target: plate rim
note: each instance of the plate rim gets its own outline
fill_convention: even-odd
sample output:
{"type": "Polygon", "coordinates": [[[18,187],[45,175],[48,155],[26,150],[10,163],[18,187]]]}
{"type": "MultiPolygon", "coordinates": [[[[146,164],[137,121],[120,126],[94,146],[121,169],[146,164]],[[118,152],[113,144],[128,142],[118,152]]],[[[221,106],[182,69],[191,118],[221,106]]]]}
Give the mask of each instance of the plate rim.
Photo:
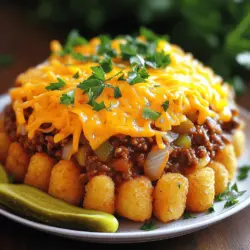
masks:
{"type": "MultiPolygon", "coordinates": [[[[236,205],[230,208],[225,209],[221,212],[215,216],[204,215],[204,220],[199,221],[185,225],[182,225],[182,227],[171,228],[171,230],[166,232],[166,228],[159,228],[154,231],[134,231],[110,233],[96,232],[81,231],[69,229],[61,228],[36,222],[22,217],[0,207],[0,214],[5,217],[19,223],[24,225],[44,232],[66,237],[80,240],[100,242],[107,243],[125,243],[146,241],[152,241],[166,238],[170,238],[190,233],[206,227],[216,223],[240,211],[250,205],[250,195],[246,197],[236,205]]],[[[244,108],[239,107],[241,115],[244,117],[250,117],[250,111],[244,108]]],[[[0,97],[0,104],[6,100],[7,103],[10,99],[8,94],[2,94],[0,97]]]]}

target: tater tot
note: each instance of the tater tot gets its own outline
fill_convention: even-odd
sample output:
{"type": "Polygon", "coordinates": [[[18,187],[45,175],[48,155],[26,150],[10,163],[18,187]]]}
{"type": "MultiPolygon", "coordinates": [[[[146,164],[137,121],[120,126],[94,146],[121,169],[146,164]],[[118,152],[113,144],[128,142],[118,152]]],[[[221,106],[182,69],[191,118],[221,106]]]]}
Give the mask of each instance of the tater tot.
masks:
{"type": "Polygon", "coordinates": [[[224,146],[224,148],[217,153],[216,158],[215,160],[223,164],[228,171],[229,173],[229,180],[232,180],[236,172],[237,165],[237,161],[236,156],[234,150],[234,148],[232,144],[228,144],[224,146]]]}
{"type": "Polygon", "coordinates": [[[244,151],[245,147],[245,136],[244,132],[240,129],[238,129],[238,131],[237,129],[233,135],[232,140],[232,141],[234,148],[236,157],[237,157],[241,156],[244,151]]]}
{"type": "Polygon", "coordinates": [[[186,206],[187,210],[193,212],[203,212],[210,208],[213,204],[215,193],[215,186],[214,188],[215,181],[214,170],[210,168],[206,167],[205,168],[196,170],[196,171],[191,174],[188,175],[189,187],[186,206]]]}
{"type": "Polygon", "coordinates": [[[167,173],[161,177],[158,181],[153,193],[154,199],[154,204],[153,202],[154,210],[154,215],[163,222],[168,222],[172,220],[175,220],[181,217],[185,209],[186,203],[186,199],[188,191],[188,182],[187,178],[180,174],[176,173],[167,173]]]}
{"type": "Polygon", "coordinates": [[[8,155],[8,152],[11,142],[8,136],[5,132],[0,132],[0,162],[4,163],[5,162],[8,155]]]}
{"type": "Polygon", "coordinates": [[[152,212],[152,196],[153,188],[151,182],[147,177],[142,176],[136,178],[132,180],[127,181],[121,184],[117,191],[118,191],[116,198],[116,211],[119,215],[134,221],[144,221],[151,218],[152,212]]]}
{"type": "Polygon", "coordinates": [[[81,202],[83,198],[84,188],[80,181],[80,170],[72,161],[68,160],[60,160],[53,168],[51,174],[50,182],[49,187],[49,194],[55,197],[63,200],[74,205],[79,205],[81,202]]]}
{"type": "Polygon", "coordinates": [[[224,165],[218,162],[214,161],[213,161],[207,166],[213,169],[215,174],[215,195],[217,195],[224,192],[227,188],[229,181],[229,174],[227,170],[224,165]]]}
{"type": "Polygon", "coordinates": [[[91,179],[88,183],[85,188],[84,207],[84,208],[97,210],[113,214],[115,210],[114,204],[115,198],[115,185],[113,181],[109,176],[101,175],[100,176],[96,176],[91,179]]]}
{"type": "Polygon", "coordinates": [[[31,157],[30,162],[28,167],[28,171],[25,177],[24,183],[38,188],[46,192],[48,191],[48,190],[50,179],[52,169],[55,163],[55,160],[44,153],[37,153],[31,157]]]}
{"type": "Polygon", "coordinates": [[[19,182],[23,182],[29,163],[29,156],[22,146],[18,143],[17,142],[13,142],[10,146],[8,151],[8,155],[7,157],[5,167],[6,165],[6,169],[11,176],[13,177],[14,181],[19,182]]]}

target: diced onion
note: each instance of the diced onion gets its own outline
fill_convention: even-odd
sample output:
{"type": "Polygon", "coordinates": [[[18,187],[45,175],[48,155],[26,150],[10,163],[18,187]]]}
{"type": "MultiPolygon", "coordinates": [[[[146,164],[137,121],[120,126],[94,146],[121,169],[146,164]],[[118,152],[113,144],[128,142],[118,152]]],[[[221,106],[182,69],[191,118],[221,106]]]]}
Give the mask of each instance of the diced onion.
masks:
{"type": "Polygon", "coordinates": [[[71,140],[70,142],[69,142],[65,145],[64,145],[62,153],[62,159],[66,160],[70,160],[70,159],[72,155],[73,149],[73,144],[71,140]]]}
{"type": "Polygon", "coordinates": [[[171,132],[167,132],[167,133],[163,135],[163,139],[168,142],[170,143],[177,139],[178,138],[178,134],[170,131],[171,132]]]}
{"type": "Polygon", "coordinates": [[[171,149],[168,145],[164,149],[160,149],[156,146],[152,148],[152,149],[149,153],[146,159],[146,161],[144,165],[144,173],[153,181],[159,179],[161,176],[168,161],[169,156],[172,150],[171,149]]]}

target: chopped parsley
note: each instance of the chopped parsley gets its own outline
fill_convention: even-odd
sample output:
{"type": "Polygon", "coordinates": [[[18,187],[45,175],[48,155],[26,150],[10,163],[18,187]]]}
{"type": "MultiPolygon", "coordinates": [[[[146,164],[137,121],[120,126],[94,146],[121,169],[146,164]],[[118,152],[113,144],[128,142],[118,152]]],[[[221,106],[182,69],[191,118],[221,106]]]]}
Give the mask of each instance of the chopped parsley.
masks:
{"type": "Polygon", "coordinates": [[[212,213],[215,212],[214,206],[213,206],[208,209],[208,213],[212,213]]]}
{"type": "Polygon", "coordinates": [[[250,170],[250,165],[245,165],[239,168],[239,173],[237,177],[237,178],[240,182],[240,180],[245,180],[248,176],[248,174],[250,170]]]}
{"type": "Polygon", "coordinates": [[[79,71],[77,71],[73,76],[74,79],[78,79],[79,77],[79,71]]]}
{"type": "Polygon", "coordinates": [[[140,228],[140,230],[147,231],[149,231],[157,229],[157,226],[155,224],[155,222],[154,222],[152,220],[145,222],[140,228]]]}
{"type": "Polygon", "coordinates": [[[100,61],[100,64],[103,69],[105,73],[110,73],[108,72],[112,71],[113,66],[112,65],[112,61],[111,57],[107,56],[103,56],[105,57],[100,61]]]}
{"type": "Polygon", "coordinates": [[[101,81],[105,81],[105,72],[101,66],[93,66],[95,67],[91,67],[92,71],[92,75],[89,77],[92,79],[96,79],[101,81]]]}
{"type": "Polygon", "coordinates": [[[103,101],[101,103],[97,103],[95,100],[95,92],[94,94],[91,88],[90,88],[87,94],[88,94],[88,98],[89,98],[88,104],[93,107],[93,110],[98,111],[99,111],[106,108],[106,107],[103,101]]]}
{"type": "Polygon", "coordinates": [[[124,78],[124,73],[122,73],[120,77],[119,75],[118,81],[126,81],[125,76],[124,78]]]}
{"type": "Polygon", "coordinates": [[[140,35],[145,37],[147,41],[151,41],[150,42],[154,41],[158,41],[159,39],[168,40],[169,40],[169,37],[167,35],[163,36],[160,36],[155,33],[149,29],[145,28],[146,27],[141,27],[140,30],[140,35]]]}
{"type": "Polygon", "coordinates": [[[117,54],[115,50],[113,49],[112,48],[111,44],[111,40],[108,36],[104,35],[102,35],[98,38],[100,38],[100,43],[98,47],[97,48],[97,54],[99,55],[103,55],[105,54],[111,57],[115,57],[117,54]]]}
{"type": "Polygon", "coordinates": [[[185,211],[183,215],[183,218],[186,219],[197,218],[195,216],[190,213],[189,213],[185,211]]]}
{"type": "Polygon", "coordinates": [[[215,197],[215,201],[219,201],[218,202],[222,201],[226,201],[225,205],[224,203],[224,208],[227,208],[234,205],[238,203],[238,199],[237,198],[244,194],[247,191],[240,191],[239,192],[238,187],[236,183],[231,186],[230,188],[229,184],[225,192],[220,194],[215,197]]]}
{"type": "Polygon", "coordinates": [[[67,54],[72,54],[70,53],[74,52],[74,47],[77,46],[87,44],[88,42],[85,38],[80,35],[78,31],[74,29],[74,30],[71,31],[68,36],[65,44],[62,50],[61,52],[60,50],[60,56],[65,56],[67,54]]]}
{"type": "Polygon", "coordinates": [[[122,97],[122,94],[118,86],[114,87],[114,96],[115,98],[119,98],[122,97]]]}
{"type": "Polygon", "coordinates": [[[133,65],[138,65],[140,67],[144,67],[145,63],[145,62],[142,56],[138,55],[137,55],[135,56],[134,56],[129,59],[130,63],[133,67],[133,65]]]}
{"type": "Polygon", "coordinates": [[[178,187],[180,190],[181,186],[181,183],[178,183],[178,187]]]}
{"type": "Polygon", "coordinates": [[[73,105],[74,103],[74,95],[75,91],[73,90],[68,92],[64,94],[63,93],[60,99],[60,103],[62,104],[69,105],[73,105]]]}
{"type": "Polygon", "coordinates": [[[163,108],[165,112],[166,112],[169,106],[169,102],[167,99],[162,105],[163,108]]]}
{"type": "Polygon", "coordinates": [[[143,118],[147,120],[150,119],[154,121],[158,119],[161,115],[161,113],[159,112],[157,112],[151,109],[151,108],[146,107],[143,109],[142,116],[143,118]]]}
{"type": "Polygon", "coordinates": [[[129,60],[131,58],[129,57],[133,57],[136,56],[137,52],[137,49],[135,45],[131,43],[127,42],[126,44],[122,44],[120,45],[121,55],[124,61],[125,60],[129,60]]]}
{"type": "Polygon", "coordinates": [[[146,58],[146,62],[145,63],[149,66],[156,69],[157,68],[164,68],[170,64],[171,62],[170,55],[166,53],[163,51],[159,52],[156,52],[152,54],[147,56],[146,58]]]}
{"type": "Polygon", "coordinates": [[[127,80],[130,85],[133,85],[137,83],[145,82],[145,81],[149,76],[149,75],[145,67],[141,67],[141,68],[138,66],[134,67],[133,67],[132,71],[128,72],[128,76],[127,80]]]}
{"type": "Polygon", "coordinates": [[[58,82],[52,83],[49,84],[51,85],[44,87],[48,90],[53,90],[51,91],[55,90],[59,90],[67,84],[60,78],[57,78],[58,82]]]}

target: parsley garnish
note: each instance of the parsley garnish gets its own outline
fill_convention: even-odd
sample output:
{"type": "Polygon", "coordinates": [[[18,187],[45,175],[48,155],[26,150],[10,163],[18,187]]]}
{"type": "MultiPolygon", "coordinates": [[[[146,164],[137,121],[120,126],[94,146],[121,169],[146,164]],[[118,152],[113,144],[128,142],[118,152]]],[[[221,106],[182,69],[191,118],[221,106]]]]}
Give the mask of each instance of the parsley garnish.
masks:
{"type": "Polygon", "coordinates": [[[163,36],[160,36],[155,33],[149,29],[145,28],[146,27],[141,27],[140,30],[140,35],[141,35],[145,37],[147,41],[158,41],[159,39],[168,40],[169,40],[169,37],[167,35],[163,36]]]}
{"type": "Polygon", "coordinates": [[[124,78],[124,73],[122,73],[120,77],[119,76],[118,81],[126,81],[125,76],[124,78]]]}
{"type": "Polygon", "coordinates": [[[68,92],[64,94],[63,93],[60,99],[60,103],[62,104],[69,105],[73,105],[74,103],[74,95],[75,91],[73,90],[68,92]]]}
{"type": "Polygon", "coordinates": [[[60,78],[57,78],[58,82],[52,83],[51,82],[49,86],[46,86],[46,89],[49,90],[59,90],[67,84],[60,78]]]}
{"type": "Polygon", "coordinates": [[[61,52],[60,51],[60,56],[65,56],[66,54],[70,54],[74,51],[74,47],[77,46],[87,44],[88,42],[84,37],[80,36],[79,32],[76,30],[72,30],[69,34],[67,38],[67,40],[61,52]]]}
{"type": "Polygon", "coordinates": [[[147,120],[150,119],[154,121],[158,119],[161,115],[161,113],[159,112],[157,112],[151,109],[151,108],[146,107],[143,109],[142,116],[143,118],[147,120]]]}
{"type": "Polygon", "coordinates": [[[229,184],[225,192],[220,194],[215,197],[215,201],[226,201],[225,205],[224,203],[224,208],[227,208],[234,205],[239,202],[238,201],[237,198],[244,194],[247,191],[240,191],[239,192],[238,187],[236,183],[230,187],[229,184]]]}
{"type": "Polygon", "coordinates": [[[126,44],[121,44],[120,47],[122,57],[124,60],[128,60],[131,56],[132,57],[136,56],[137,52],[137,49],[135,45],[131,43],[127,42],[126,44]]]}
{"type": "Polygon", "coordinates": [[[112,60],[111,57],[107,56],[104,56],[104,60],[103,58],[100,62],[100,64],[103,69],[105,73],[109,73],[112,69],[113,68],[112,64],[112,60]]]}
{"type": "Polygon", "coordinates": [[[130,63],[133,67],[133,65],[138,65],[140,67],[144,67],[145,63],[145,62],[142,56],[138,55],[137,55],[135,56],[134,56],[129,59],[130,63]]]}
{"type": "Polygon", "coordinates": [[[149,76],[149,75],[145,67],[139,68],[141,67],[137,66],[133,68],[132,71],[128,72],[128,76],[127,80],[130,85],[133,85],[137,83],[145,82],[145,81],[149,76]]]}
{"type": "Polygon", "coordinates": [[[180,190],[181,186],[181,183],[178,183],[178,187],[180,190]]]}
{"type": "Polygon", "coordinates": [[[237,177],[238,180],[245,180],[248,176],[248,172],[250,171],[250,167],[249,165],[245,165],[239,168],[239,175],[237,177]]]}
{"type": "Polygon", "coordinates": [[[114,96],[115,98],[119,98],[122,97],[121,91],[120,90],[118,86],[117,86],[115,87],[114,88],[114,96]]]}
{"type": "Polygon", "coordinates": [[[166,112],[169,106],[169,102],[167,99],[162,105],[163,108],[165,112],[166,112]]]}
{"type": "Polygon", "coordinates": [[[97,54],[99,55],[103,55],[105,54],[111,57],[115,57],[117,54],[115,50],[113,48],[112,50],[111,44],[111,40],[108,36],[102,35],[98,38],[100,38],[100,43],[98,47],[97,48],[97,54]]]}
{"type": "Polygon", "coordinates": [[[73,76],[73,78],[78,79],[79,77],[79,72],[77,71],[73,76]]]}
{"type": "Polygon", "coordinates": [[[183,218],[186,219],[197,218],[195,216],[185,211],[183,215],[183,218]]]}
{"type": "Polygon", "coordinates": [[[92,71],[92,75],[89,77],[92,79],[97,79],[101,81],[105,81],[105,72],[101,66],[93,66],[95,67],[91,67],[92,71]]]}
{"type": "Polygon", "coordinates": [[[88,94],[88,98],[89,98],[88,104],[93,107],[93,110],[98,111],[99,111],[106,108],[106,107],[103,101],[101,103],[97,103],[95,100],[95,94],[92,90],[91,88],[90,88],[87,94],[88,94]]]}
{"type": "Polygon", "coordinates": [[[170,56],[163,51],[159,52],[156,52],[152,54],[147,56],[146,58],[146,62],[145,63],[149,66],[156,69],[157,68],[164,68],[170,64],[171,62],[170,56]]]}
{"type": "Polygon", "coordinates": [[[208,209],[208,213],[212,213],[216,211],[215,210],[213,206],[208,209]]]}
{"type": "Polygon", "coordinates": [[[151,220],[149,221],[144,223],[140,228],[140,230],[147,231],[149,231],[157,229],[157,227],[153,221],[151,220]]]}

